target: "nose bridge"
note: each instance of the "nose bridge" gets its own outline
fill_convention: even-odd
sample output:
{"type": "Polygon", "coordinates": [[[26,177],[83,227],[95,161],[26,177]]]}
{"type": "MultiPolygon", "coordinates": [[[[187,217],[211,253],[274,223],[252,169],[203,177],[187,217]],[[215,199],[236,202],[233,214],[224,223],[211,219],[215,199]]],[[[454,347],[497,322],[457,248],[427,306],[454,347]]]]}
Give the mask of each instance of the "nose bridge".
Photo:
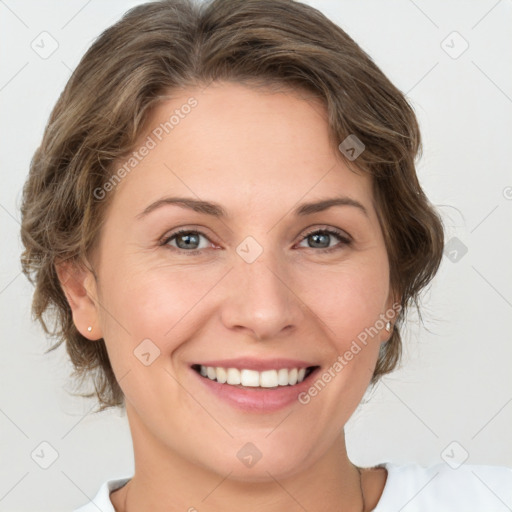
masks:
{"type": "Polygon", "coordinates": [[[257,241],[248,236],[237,248],[237,254],[230,283],[232,288],[230,295],[231,299],[223,308],[223,320],[227,328],[245,328],[252,331],[252,335],[259,339],[272,338],[278,336],[281,330],[290,326],[295,326],[299,323],[302,313],[300,306],[300,301],[293,292],[293,284],[289,273],[279,258],[278,252],[263,248],[257,241]]]}

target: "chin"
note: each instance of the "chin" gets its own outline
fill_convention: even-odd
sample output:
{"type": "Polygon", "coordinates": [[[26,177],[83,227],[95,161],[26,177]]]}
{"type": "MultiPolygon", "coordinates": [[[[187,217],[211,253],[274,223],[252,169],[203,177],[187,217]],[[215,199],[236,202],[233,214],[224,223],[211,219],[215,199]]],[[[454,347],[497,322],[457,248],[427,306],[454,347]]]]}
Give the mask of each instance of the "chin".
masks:
{"type": "Polygon", "coordinates": [[[232,440],[229,444],[219,448],[213,452],[208,453],[208,461],[204,458],[206,451],[196,454],[196,462],[209,470],[223,476],[229,475],[229,479],[244,482],[267,482],[273,479],[285,479],[305,470],[314,462],[313,447],[310,440],[305,440],[304,444],[287,436],[290,441],[289,446],[284,446],[279,437],[275,439],[265,438],[269,432],[255,436],[243,437],[248,440],[243,442],[238,439],[232,440]]]}

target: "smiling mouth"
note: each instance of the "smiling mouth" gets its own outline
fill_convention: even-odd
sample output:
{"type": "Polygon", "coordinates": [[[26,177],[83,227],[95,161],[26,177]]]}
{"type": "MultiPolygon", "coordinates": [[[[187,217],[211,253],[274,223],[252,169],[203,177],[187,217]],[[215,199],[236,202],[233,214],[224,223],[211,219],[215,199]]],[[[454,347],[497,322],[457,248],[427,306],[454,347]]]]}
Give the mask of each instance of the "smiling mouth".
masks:
{"type": "Polygon", "coordinates": [[[302,382],[310,376],[320,366],[313,366],[302,368],[277,368],[260,372],[255,370],[245,369],[214,367],[195,364],[191,368],[204,378],[223,384],[239,388],[258,388],[263,389],[276,388],[288,386],[293,386],[302,382]]]}

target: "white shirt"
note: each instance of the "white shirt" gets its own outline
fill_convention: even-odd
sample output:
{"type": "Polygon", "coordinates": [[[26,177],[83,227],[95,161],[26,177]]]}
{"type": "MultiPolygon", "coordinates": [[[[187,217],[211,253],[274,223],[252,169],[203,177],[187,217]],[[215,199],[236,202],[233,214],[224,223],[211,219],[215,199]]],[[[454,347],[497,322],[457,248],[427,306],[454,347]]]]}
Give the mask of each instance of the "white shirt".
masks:
{"type": "MultiPolygon", "coordinates": [[[[386,468],[388,473],[386,484],[377,506],[372,512],[450,512],[454,511],[469,512],[510,512],[512,508],[512,468],[480,465],[463,465],[457,469],[453,469],[444,463],[426,468],[418,465],[398,465],[390,463],[379,464],[386,468]]],[[[132,477],[123,477],[103,483],[93,501],[72,512],[116,512],[109,498],[110,493],[126,484],[132,477]]]]}

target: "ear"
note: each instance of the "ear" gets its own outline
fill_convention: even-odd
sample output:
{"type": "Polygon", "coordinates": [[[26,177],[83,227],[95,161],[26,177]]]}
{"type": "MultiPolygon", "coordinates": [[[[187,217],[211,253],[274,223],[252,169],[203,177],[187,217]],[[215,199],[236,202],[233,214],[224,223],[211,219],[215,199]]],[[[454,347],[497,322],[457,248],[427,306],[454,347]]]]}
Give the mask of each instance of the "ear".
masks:
{"type": "Polygon", "coordinates": [[[402,308],[401,305],[401,297],[394,290],[390,289],[390,290],[386,304],[386,308],[384,314],[385,318],[384,319],[385,322],[390,322],[391,326],[389,333],[385,329],[383,333],[387,337],[382,342],[387,342],[391,337],[398,317],[402,308]]]}
{"type": "Polygon", "coordinates": [[[386,311],[391,310],[389,311],[394,312],[394,317],[390,321],[395,324],[396,318],[401,310],[401,297],[394,290],[390,290],[388,298],[386,305],[386,311]]]}
{"type": "Polygon", "coordinates": [[[60,284],[72,311],[73,321],[78,331],[85,337],[91,340],[97,340],[103,337],[99,320],[99,303],[97,297],[97,290],[96,279],[93,273],[76,262],[72,262],[68,260],[55,265],[56,270],[60,284]],[[93,329],[88,331],[89,326],[93,329]]]}

